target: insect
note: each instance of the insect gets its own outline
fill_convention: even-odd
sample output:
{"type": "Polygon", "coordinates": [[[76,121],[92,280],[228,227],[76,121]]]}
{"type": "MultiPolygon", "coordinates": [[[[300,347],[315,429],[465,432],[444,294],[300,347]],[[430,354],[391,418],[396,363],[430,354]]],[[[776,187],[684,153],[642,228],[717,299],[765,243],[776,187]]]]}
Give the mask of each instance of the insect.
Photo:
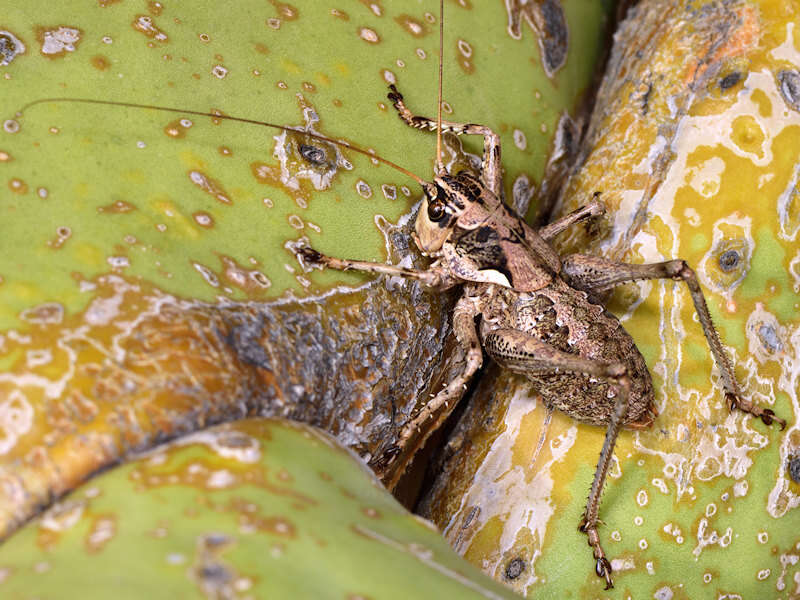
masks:
{"type": "Polygon", "coordinates": [[[380,474],[438,411],[450,409],[483,362],[484,352],[503,367],[527,376],[547,403],[578,421],[608,427],[579,530],[586,534],[594,556],[596,574],[605,580],[607,589],[613,587],[612,569],[597,532],[599,503],[620,428],[644,429],[650,427],[657,416],[651,377],[644,360],[629,334],[600,303],[605,293],[618,285],[636,280],[669,279],[686,283],[712,355],[720,370],[725,397],[731,410],[738,409],[760,418],[766,425],[786,423],[771,411],[744,399],[713,323],[694,271],[681,259],[651,264],[624,264],[581,253],[560,257],[549,243],[557,234],[582,221],[602,216],[605,208],[597,196],[582,208],[536,231],[503,203],[499,136],[483,125],[447,122],[441,120],[441,86],[439,93],[439,113],[436,120],[414,114],[406,107],[402,94],[392,85],[388,96],[401,119],[409,126],[437,132],[437,157],[433,182],[420,182],[424,193],[412,237],[419,250],[434,261],[424,270],[330,257],[306,246],[298,250],[299,259],[308,267],[358,271],[416,279],[437,292],[460,285],[462,292],[452,314],[452,330],[467,356],[464,369],[399,430],[396,443],[375,465],[380,474]],[[441,137],[443,133],[484,136],[484,151],[480,173],[447,173],[441,162],[441,137]]]}
{"type": "MultiPolygon", "coordinates": [[[[596,573],[612,588],[612,572],[597,531],[599,502],[620,428],[647,428],[657,416],[650,376],[642,356],[617,319],[605,311],[600,302],[603,293],[622,283],[641,279],[669,278],[686,282],[715,361],[720,369],[725,395],[731,407],[759,416],[766,424],[785,423],[771,412],[743,399],[711,319],[695,274],[682,259],[647,265],[626,265],[587,255],[559,256],[549,243],[561,231],[577,223],[602,216],[604,208],[598,197],[573,213],[536,231],[503,203],[499,137],[486,126],[446,122],[414,115],[406,106],[402,94],[392,86],[389,98],[406,125],[437,132],[437,155],[434,180],[427,182],[405,171],[422,185],[424,195],[415,224],[414,240],[420,251],[434,260],[426,270],[328,257],[307,246],[298,248],[298,257],[307,268],[334,268],[417,279],[435,291],[459,287],[462,293],[453,311],[453,332],[467,355],[464,369],[416,415],[401,425],[393,445],[373,463],[380,474],[396,461],[405,445],[419,443],[418,434],[430,420],[451,409],[467,383],[484,362],[484,352],[501,365],[529,377],[547,403],[579,421],[608,427],[580,528],[592,548],[596,573]],[[448,174],[441,162],[441,134],[484,136],[484,155],[479,175],[466,171],[448,174]]],[[[102,103],[221,117],[200,112],[132,104],[94,101],[102,103]]],[[[358,148],[319,136],[310,136],[361,152],[358,148]]],[[[392,162],[369,155],[396,168],[392,162]]],[[[232,118],[253,124],[255,120],[232,118]]]]}
{"type": "Polygon", "coordinates": [[[599,304],[603,293],[620,284],[637,280],[668,278],[686,283],[713,356],[721,372],[725,396],[729,406],[757,416],[767,425],[777,422],[784,428],[785,420],[743,398],[712,321],[695,273],[682,259],[643,265],[617,263],[596,256],[577,254],[560,257],[549,243],[557,234],[576,223],[603,215],[604,208],[597,196],[584,207],[536,231],[501,201],[500,147],[497,135],[485,126],[436,121],[410,113],[402,96],[393,85],[389,97],[402,120],[410,126],[438,132],[484,135],[485,149],[480,177],[465,171],[447,174],[439,163],[433,182],[423,182],[424,197],[417,216],[413,238],[422,253],[434,259],[429,268],[420,270],[328,257],[307,246],[299,251],[303,261],[311,266],[385,274],[417,279],[437,291],[462,285],[462,294],[453,311],[453,332],[467,354],[466,368],[400,429],[397,445],[402,446],[432,417],[460,397],[462,389],[483,363],[483,352],[507,369],[523,374],[533,382],[546,403],[579,421],[608,427],[580,528],[593,550],[597,575],[605,579],[607,589],[613,587],[611,568],[597,533],[599,502],[620,428],[649,428],[657,415],[651,378],[641,354],[618,320],[599,304]]]}

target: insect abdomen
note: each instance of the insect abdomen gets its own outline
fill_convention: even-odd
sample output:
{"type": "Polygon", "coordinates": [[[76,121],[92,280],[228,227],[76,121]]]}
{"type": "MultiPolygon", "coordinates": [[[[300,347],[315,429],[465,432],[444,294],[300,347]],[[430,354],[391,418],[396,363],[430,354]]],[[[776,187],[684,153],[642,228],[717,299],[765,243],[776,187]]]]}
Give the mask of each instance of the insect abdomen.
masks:
{"type": "MultiPolygon", "coordinates": [[[[622,362],[626,365],[631,384],[629,410],[624,424],[636,428],[648,427],[656,415],[651,378],[644,360],[630,336],[615,317],[598,305],[589,303],[585,294],[558,283],[532,293],[520,293],[513,290],[501,290],[498,294],[504,296],[505,309],[489,317],[492,324],[485,327],[484,337],[489,330],[510,327],[530,335],[559,351],[609,363],[622,362]]],[[[608,380],[579,372],[532,367],[523,372],[533,383],[545,402],[579,421],[596,425],[607,425],[614,407],[616,389],[608,380]]]]}

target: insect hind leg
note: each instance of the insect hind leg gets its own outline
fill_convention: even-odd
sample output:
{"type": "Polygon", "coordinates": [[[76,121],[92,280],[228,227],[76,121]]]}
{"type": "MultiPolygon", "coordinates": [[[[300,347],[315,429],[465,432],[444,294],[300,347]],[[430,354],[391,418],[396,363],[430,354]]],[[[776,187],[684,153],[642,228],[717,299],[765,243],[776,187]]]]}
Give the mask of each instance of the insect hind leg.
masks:
{"type": "Polygon", "coordinates": [[[758,417],[767,425],[777,422],[783,430],[786,425],[786,421],[776,416],[771,409],[764,408],[743,397],[734,374],[733,368],[725,352],[711,318],[705,298],[694,271],[681,259],[649,264],[634,264],[620,263],[589,255],[575,254],[564,257],[562,274],[572,287],[586,291],[591,295],[601,294],[620,284],[636,280],[669,279],[686,282],[697,314],[712,355],[720,371],[726,400],[731,410],[738,409],[758,417]]]}
{"type": "Polygon", "coordinates": [[[600,501],[607,477],[615,445],[620,431],[627,418],[630,406],[631,382],[625,363],[602,361],[564,352],[524,332],[512,329],[498,329],[487,334],[484,338],[484,345],[488,354],[497,362],[510,370],[523,374],[535,372],[574,372],[601,377],[609,381],[615,390],[616,398],[608,423],[607,430],[582,520],[578,529],[587,535],[596,563],[595,570],[597,575],[605,579],[607,589],[613,588],[612,569],[603,549],[597,529],[600,501]]]}
{"type": "Polygon", "coordinates": [[[606,590],[613,588],[612,571],[611,565],[604,553],[597,530],[599,506],[602,493],[611,463],[611,459],[618,435],[627,415],[629,404],[631,381],[624,372],[624,364],[608,365],[609,371],[622,369],[622,374],[607,376],[613,381],[617,392],[617,396],[598,462],[584,514],[578,529],[587,535],[589,545],[593,550],[593,555],[596,561],[595,569],[597,576],[606,579],[606,590]]]}

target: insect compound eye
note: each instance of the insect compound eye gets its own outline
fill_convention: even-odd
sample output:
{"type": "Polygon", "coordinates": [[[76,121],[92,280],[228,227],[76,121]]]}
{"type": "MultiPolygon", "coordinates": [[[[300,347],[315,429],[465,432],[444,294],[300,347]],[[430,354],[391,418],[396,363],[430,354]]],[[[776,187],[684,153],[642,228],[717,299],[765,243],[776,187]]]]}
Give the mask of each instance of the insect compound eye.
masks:
{"type": "Polygon", "coordinates": [[[429,201],[428,210],[428,216],[431,221],[436,222],[441,221],[444,217],[446,213],[445,208],[442,202],[437,200],[429,201]]]}

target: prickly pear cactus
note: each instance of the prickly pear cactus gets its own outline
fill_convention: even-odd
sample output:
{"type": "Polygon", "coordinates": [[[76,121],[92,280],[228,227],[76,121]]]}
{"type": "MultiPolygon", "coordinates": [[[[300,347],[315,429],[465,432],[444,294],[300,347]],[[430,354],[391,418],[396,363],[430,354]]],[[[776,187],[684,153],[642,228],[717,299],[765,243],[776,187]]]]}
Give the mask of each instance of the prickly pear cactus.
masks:
{"type": "Polygon", "coordinates": [[[318,429],[284,420],[249,419],[208,429],[177,440],[98,477],[80,487],[24,527],[0,549],[0,587],[5,598],[59,598],[69,589],[85,598],[320,598],[377,598],[442,597],[510,599],[517,596],[459,557],[430,524],[404,510],[355,456],[318,429]]]}
{"type": "Polygon", "coordinates": [[[729,410],[686,288],[679,282],[651,281],[621,289],[610,305],[643,352],[654,378],[659,416],[650,431],[622,433],[615,452],[616,462],[602,500],[600,536],[615,571],[616,590],[604,594],[585,537],[577,530],[604,435],[600,428],[577,425],[560,413],[549,413],[523,379],[504,374],[482,384],[454,437],[439,485],[427,498],[425,511],[466,558],[529,596],[671,598],[732,597],[799,598],[800,483],[789,468],[800,444],[798,392],[800,388],[800,207],[797,190],[800,149],[800,13],[796,4],[761,2],[669,2],[654,0],[638,2],[620,28],[591,123],[584,159],[563,194],[559,212],[573,210],[599,189],[610,211],[607,218],[595,226],[575,229],[559,242],[563,252],[592,252],[630,262],[655,262],[680,257],[696,268],[713,316],[746,397],[773,410],[789,423],[785,431],[729,410]]]}
{"type": "MultiPolygon", "coordinates": [[[[9,5],[0,17],[0,69],[3,79],[0,156],[2,210],[0,276],[0,537],[5,537],[42,507],[99,470],[162,441],[220,422],[260,413],[320,424],[367,460],[393,439],[394,419],[408,415],[449,367],[441,366],[448,331],[447,308],[452,299],[423,293],[417,286],[388,284],[341,273],[304,274],[290,249],[303,237],[323,251],[371,260],[418,261],[398,220],[409,212],[419,192],[408,177],[334,145],[316,143],[301,133],[275,131],[212,118],[92,104],[44,102],[21,109],[32,101],[58,97],[100,99],[210,111],[265,120],[352,142],[427,177],[433,161],[434,138],[401,125],[386,99],[387,84],[396,82],[415,111],[434,112],[439,20],[437,3],[239,2],[234,10],[222,4],[100,1],[84,7],[38,2],[9,5]]],[[[524,208],[542,179],[548,148],[563,157],[573,148],[555,131],[571,131],[565,112],[575,112],[589,85],[604,34],[606,6],[472,2],[447,2],[445,29],[445,119],[486,122],[503,136],[507,194],[524,208]]],[[[480,141],[465,141],[465,152],[480,153],[480,141]]]]}

